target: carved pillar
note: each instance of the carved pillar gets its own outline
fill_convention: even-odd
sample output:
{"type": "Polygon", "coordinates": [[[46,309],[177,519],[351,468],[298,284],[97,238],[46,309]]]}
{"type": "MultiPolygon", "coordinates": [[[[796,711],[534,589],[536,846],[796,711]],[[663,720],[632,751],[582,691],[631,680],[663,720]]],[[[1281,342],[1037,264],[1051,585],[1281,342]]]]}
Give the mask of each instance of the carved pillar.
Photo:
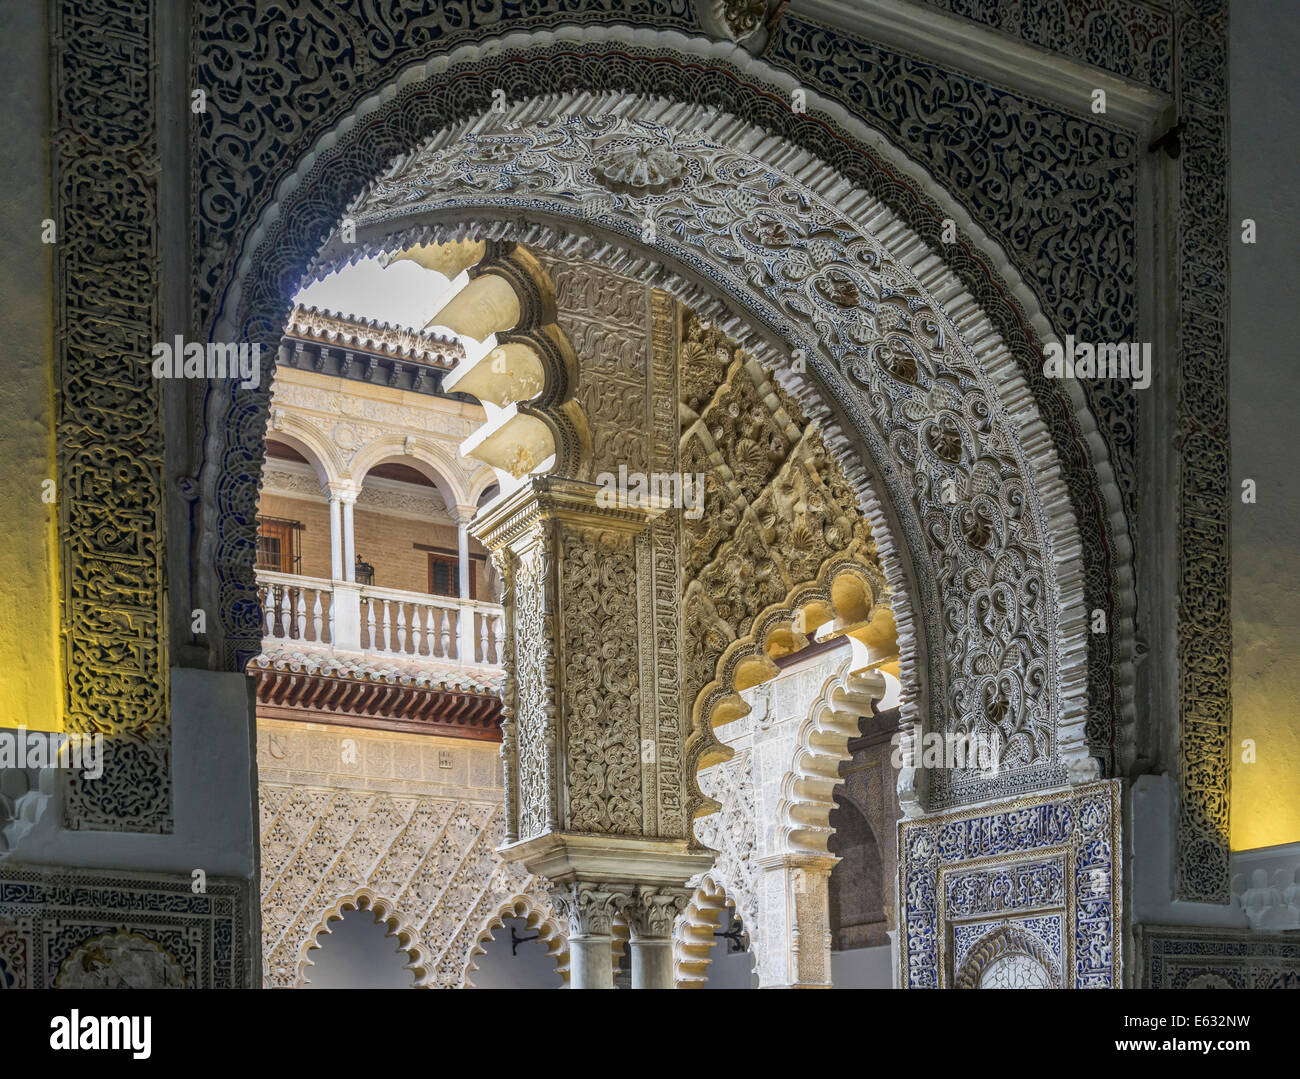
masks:
{"type": "Polygon", "coordinates": [[[328,489],[329,506],[331,553],[331,577],[335,582],[344,580],[343,566],[342,515],[342,503],[338,492],[333,488],[328,489]]]}
{"type": "Polygon", "coordinates": [[[361,647],[360,593],[355,583],[355,550],[353,532],[353,508],[357,495],[357,489],[349,484],[331,484],[330,489],[332,568],[334,576],[331,604],[331,644],[333,648],[348,651],[359,651],[361,647]]]}
{"type": "MultiPolygon", "coordinates": [[[[569,893],[568,908],[575,909],[579,893],[647,896],[633,944],[641,983],[671,985],[671,962],[666,949],[672,922],[666,911],[689,877],[711,865],[712,853],[691,842],[689,821],[677,808],[684,803],[683,732],[678,698],[656,692],[656,665],[678,663],[681,637],[680,611],[662,616],[653,597],[655,525],[662,506],[600,505],[596,484],[544,476],[527,478],[516,490],[480,513],[473,531],[493,554],[504,583],[507,629],[502,750],[506,783],[506,841],[500,853],[569,893]]],[[[591,980],[573,984],[605,984],[609,976],[609,939],[599,922],[581,922],[583,938],[603,937],[603,957],[591,960],[591,980]]]]}
{"type": "Polygon", "coordinates": [[[354,489],[341,490],[339,496],[342,506],[342,527],[344,578],[348,583],[355,583],[355,563],[354,506],[358,492],[354,489]]]}
{"type": "Polygon", "coordinates": [[[763,927],[769,952],[767,976],[762,979],[763,988],[832,988],[831,965],[832,935],[829,916],[829,882],[831,871],[840,859],[835,856],[785,854],[759,860],[762,873],[761,889],[765,908],[763,927]]]}
{"type": "Polygon", "coordinates": [[[672,929],[677,918],[685,909],[691,893],[686,889],[641,887],[631,898],[624,910],[631,933],[632,989],[675,989],[672,945],[672,929]]]}

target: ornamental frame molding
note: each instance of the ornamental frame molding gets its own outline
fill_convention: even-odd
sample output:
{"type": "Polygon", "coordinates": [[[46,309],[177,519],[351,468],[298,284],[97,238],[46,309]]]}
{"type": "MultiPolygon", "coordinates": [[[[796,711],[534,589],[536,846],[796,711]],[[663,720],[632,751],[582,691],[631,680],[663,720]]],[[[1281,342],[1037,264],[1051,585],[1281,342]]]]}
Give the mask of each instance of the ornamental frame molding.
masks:
{"type": "MultiPolygon", "coordinates": [[[[1173,89],[1190,109],[1178,194],[1178,335],[1181,372],[1178,408],[1182,452],[1176,462],[1179,496],[1179,657],[1181,753],[1177,891],[1180,898],[1224,902],[1228,896],[1226,830],[1228,795],[1226,778],[1202,782],[1187,763],[1191,755],[1222,765],[1227,761],[1231,646],[1227,602],[1228,458],[1223,436],[1226,422],[1226,189],[1225,10],[1221,0],[1178,0],[1170,13],[1137,2],[1108,20],[1100,38],[1093,36],[1092,16],[1082,0],[1070,0],[1058,16],[1017,22],[990,4],[965,5],[947,24],[992,25],[1017,48],[1027,45],[1142,82],[1162,93],[1173,89]],[[1205,573],[1207,563],[1222,572],[1205,573]]],[[[307,121],[273,152],[247,155],[254,165],[222,207],[226,219],[199,225],[195,248],[213,252],[218,268],[195,272],[195,311],[212,311],[210,300],[222,292],[220,264],[228,261],[234,222],[247,217],[252,190],[264,200],[282,197],[283,189],[258,175],[272,162],[302,160],[319,171],[318,152],[302,155],[334,119],[320,95],[305,95],[307,121]]],[[[1090,668],[1103,679],[1090,679],[1090,713],[1094,721],[1132,723],[1133,678],[1130,619],[1134,608],[1131,575],[1113,566],[1108,573],[1090,575],[1088,606],[1106,608],[1124,640],[1103,656],[1111,642],[1090,641],[1090,668]]],[[[532,30],[573,18],[591,38],[605,19],[691,32],[697,28],[688,5],[679,1],[666,8],[634,2],[616,14],[600,3],[585,4],[581,15],[543,6],[524,21],[532,30]]],[[[852,52],[833,47],[837,37],[911,75],[927,67],[786,11],[763,55],[772,62],[798,52],[799,34],[805,43],[818,36],[819,48],[803,49],[805,58],[852,52]]],[[[384,11],[362,64],[349,52],[331,71],[351,81],[355,101],[391,76],[398,43],[409,28],[384,11]]],[[[454,24],[440,11],[422,49],[428,54],[491,30],[500,13],[465,10],[454,24]]],[[[897,173],[889,182],[891,195],[914,208],[906,214],[924,237],[933,237],[938,217],[897,173]]],[[[193,83],[199,85],[204,27],[216,14],[210,0],[194,9],[193,83]]],[[[252,125],[234,141],[266,144],[265,117],[254,116],[235,95],[233,104],[252,125]]],[[[1025,232],[993,227],[1016,263],[1026,264],[1025,232]]],[[[965,281],[975,272],[977,244],[946,253],[965,281]]],[[[1105,551],[1128,549],[1109,534],[1116,525],[1113,503],[1097,531],[1105,551]]],[[[199,131],[194,132],[196,194],[214,162],[203,158],[199,131]]],[[[1003,322],[1018,308],[1004,292],[995,306],[1003,322]]],[[[828,87],[840,101],[852,101],[849,86],[828,87]]],[[[717,84],[701,78],[698,94],[717,95],[717,84]]],[[[978,231],[959,207],[963,235],[978,231]]],[[[1009,318],[1018,342],[1025,321],[1009,318]]],[[[274,29],[261,24],[248,40],[274,29]]],[[[949,33],[942,21],[935,22],[936,35],[949,33]]],[[[329,227],[329,207],[316,219],[329,227]]],[[[1117,761],[1121,773],[1128,763],[1122,750],[1117,761]]],[[[1226,768],[1215,767],[1208,774],[1226,777],[1226,768]]],[[[963,191],[962,196],[978,201],[978,192],[963,191]]],[[[319,150],[334,149],[334,135],[319,150]]],[[[963,79],[948,71],[949,85],[963,79]]]]}
{"type": "Polygon", "coordinates": [[[954,930],[963,925],[984,925],[988,931],[1012,925],[1024,929],[1032,918],[1046,914],[1057,920],[1060,950],[1053,958],[1067,988],[1121,988],[1123,967],[1123,930],[1121,780],[1106,781],[948,814],[898,822],[899,986],[906,988],[947,988],[954,985],[970,952],[960,955],[954,946],[954,930]],[[1015,888],[1005,885],[987,892],[987,909],[961,912],[949,910],[948,885],[953,878],[978,873],[1011,875],[1021,869],[1031,871],[1048,865],[1058,868],[1061,885],[1058,896],[1018,896],[1015,888]]]}
{"type": "MultiPolygon", "coordinates": [[[[945,320],[948,306],[965,312],[953,329],[965,360],[989,373],[996,370],[1003,386],[1016,387],[1001,407],[1027,410],[1021,422],[1018,454],[1028,454],[1033,463],[1023,465],[1026,494],[1036,475],[1039,496],[1029,501],[1035,516],[1032,529],[1047,547],[1035,565],[1046,573],[1044,615],[1057,628],[1043,636],[1043,647],[1055,654],[1053,659],[1040,658],[1056,683],[1044,706],[1056,717],[1044,744],[1035,736],[1032,755],[1021,773],[992,781],[993,789],[979,790],[979,781],[953,796],[958,803],[1062,782],[1068,775],[1086,778],[1094,773],[1084,741],[1086,676],[1083,669],[1091,642],[1084,629],[1082,602],[1083,591],[1074,553],[1078,548],[1071,524],[1072,519],[1049,440],[1044,438],[1033,406],[990,324],[966,300],[966,293],[910,234],[894,221],[875,242],[903,252],[893,272],[906,272],[902,267],[924,265],[922,289],[935,319],[945,320]],[[1066,639],[1057,651],[1057,633],[1066,639]]],[[[784,380],[806,412],[823,423],[827,442],[851,482],[857,485],[879,547],[887,578],[893,570],[895,589],[895,610],[901,642],[910,639],[911,619],[904,597],[903,574],[889,538],[890,524],[869,487],[866,473],[855,460],[854,443],[846,437],[819,394],[795,374],[784,380]]],[[[382,222],[365,222],[358,230],[359,240],[338,261],[351,261],[382,249],[462,235],[478,222],[465,219],[465,206],[453,210],[460,223],[450,232],[435,226],[416,227],[399,234],[382,234],[382,222]]],[[[935,621],[938,604],[922,606],[930,620],[926,637],[930,644],[929,680],[933,687],[946,685],[945,670],[938,661],[936,642],[943,638],[935,621]]],[[[905,708],[912,708],[920,696],[919,679],[911,669],[911,653],[907,651],[904,666],[905,708]]],[[[763,314],[770,324],[780,327],[786,339],[804,344],[807,339],[780,315],[763,314]]],[[[684,289],[699,307],[727,310],[699,287],[684,289]]],[[[259,322],[273,324],[275,315],[255,309],[241,315],[246,330],[259,322]]],[[[548,226],[535,238],[536,225],[528,236],[529,242],[555,243],[556,228],[548,226]]],[[[920,521],[910,525],[910,549],[922,550],[920,521]]],[[[754,340],[754,351],[773,355],[773,348],[767,340],[754,340]]],[[[663,105],[648,100],[649,118],[663,115],[663,105]]],[[[499,225],[483,227],[493,240],[505,234],[499,225]]],[[[824,367],[818,373],[834,384],[834,369],[824,367]]],[[[865,419],[857,421],[858,431],[870,440],[865,419]]],[[[939,710],[937,689],[932,689],[930,708],[939,710]]],[[[847,391],[831,392],[847,408],[847,391]]],[[[886,461],[891,457],[877,445],[875,458],[886,461]]],[[[742,325],[732,315],[727,329],[742,325]]],[[[924,577],[924,569],[917,562],[912,567],[924,577]]],[[[743,305],[746,292],[732,298],[743,305]]],[[[319,272],[331,263],[316,263],[319,272]]],[[[810,351],[818,347],[812,342],[806,342],[810,351]]],[[[724,115],[718,122],[734,122],[724,115]]],[[[896,474],[891,482],[902,482],[896,474]]],[[[814,367],[822,362],[815,356],[814,367]]]]}
{"type": "MultiPolygon", "coordinates": [[[[143,384],[145,342],[156,339],[159,321],[155,109],[157,71],[153,52],[158,32],[152,0],[128,0],[88,12],[65,0],[54,7],[54,96],[60,107],[54,172],[55,212],[68,246],[56,254],[56,374],[61,490],[77,491],[90,476],[76,448],[90,439],[100,460],[112,448],[135,463],[138,484],[117,473],[104,482],[141,515],[138,557],[121,562],[124,576],[140,586],[105,609],[105,624],[136,626],[144,648],[132,666],[115,662],[107,682],[77,635],[78,606],[94,557],[77,546],[93,533],[72,520],[84,507],[67,500],[61,505],[59,537],[65,593],[62,628],[67,649],[70,727],[79,715],[129,712],[131,761],[108,771],[125,779],[99,797],[73,789],[68,820],[104,827],[164,832],[169,826],[166,629],[161,572],[160,388],[143,384]],[[111,372],[126,379],[131,420],[115,430],[127,412],[87,425],[66,394],[89,370],[90,354],[77,346],[93,332],[97,372],[102,366],[104,326],[110,325],[123,360],[111,372]],[[97,190],[110,172],[134,197],[114,200],[103,215],[70,215],[80,184],[97,190]],[[122,293],[110,324],[68,286],[71,279],[116,281],[122,293]],[[115,233],[132,237],[125,260],[114,245],[75,244],[87,228],[117,226],[115,233]],[[97,93],[109,70],[131,99],[97,93]],[[119,51],[110,61],[95,51],[102,36],[119,51]],[[122,115],[145,121],[144,134],[121,127],[122,115]],[[150,798],[126,798],[127,788],[140,791],[142,778],[150,798]]],[[[1159,45],[1172,51],[1190,127],[1184,136],[1178,216],[1179,396],[1179,649],[1182,758],[1177,889],[1180,898],[1222,902],[1227,898],[1227,778],[1203,782],[1187,761],[1227,762],[1231,642],[1228,604],[1226,399],[1226,107],[1224,86],[1225,14],[1221,2],[1177,0],[1172,35],[1156,35],[1159,45]]],[[[340,141],[336,133],[305,159],[306,147],[335,121],[328,102],[304,94],[299,107],[312,118],[272,152],[250,155],[255,165],[237,180],[250,186],[224,201],[225,220],[197,222],[194,243],[228,268],[236,222],[252,219],[249,189],[271,200],[285,192],[264,173],[282,162],[316,165],[319,154],[340,141]]],[[[228,502],[209,525],[238,548],[247,540],[240,472],[255,482],[258,456],[220,479],[209,461],[208,508],[228,502]]],[[[375,34],[364,62],[351,52],[331,70],[354,82],[351,101],[390,78],[405,26],[375,34]]],[[[590,4],[593,23],[606,19],[695,30],[690,8],[680,0],[665,11],[643,2],[615,15],[605,4],[590,4]]],[[[239,569],[217,596],[234,626],[257,620],[239,569]]],[[[221,14],[209,0],[194,6],[191,57],[198,86],[200,65],[211,62],[203,27],[221,14]]],[[[214,211],[212,201],[201,197],[213,163],[198,150],[206,135],[195,125],[193,179],[200,219],[214,211]]],[[[219,286],[196,262],[194,318],[208,323],[219,286]]],[[[1070,54],[1079,52],[1050,26],[1035,43],[1070,54]]],[[[227,88],[211,97],[223,109],[246,110],[248,103],[227,88]]],[[[572,16],[551,7],[530,18],[529,26],[554,25],[572,16]]],[[[463,22],[462,39],[492,28],[477,11],[463,22]]],[[[249,41],[257,43],[275,28],[248,17],[249,41]]],[[[1113,697],[1124,698],[1123,671],[1109,682],[1113,697]]],[[[315,210],[327,222],[335,208],[325,198],[315,210]]],[[[442,49],[451,40],[431,33],[429,49],[442,49]]],[[[787,13],[783,29],[810,25],[787,13]]],[[[295,238],[299,248],[309,247],[308,230],[295,238]]],[[[1025,26],[1002,29],[1027,39],[1025,26]]]]}
{"type": "Polygon", "coordinates": [[[1188,926],[1139,925],[1134,927],[1135,945],[1141,963],[1134,980],[1143,989],[1221,988],[1228,989],[1300,989],[1300,941],[1294,933],[1268,933],[1245,929],[1217,929],[1188,926]]]}
{"type": "Polygon", "coordinates": [[[159,58],[153,4],[140,0],[90,8],[71,0],[50,4],[51,94],[55,116],[51,140],[52,215],[60,241],[54,247],[54,424],[56,441],[64,729],[104,735],[104,771],[97,781],[74,774],[66,784],[63,824],[68,828],[165,834],[172,831],[168,622],[163,561],[165,511],[162,392],[150,366],[150,348],[161,337],[159,173],[162,161],[158,134],[159,58]]]}
{"type": "Polygon", "coordinates": [[[257,983],[257,950],[251,939],[256,927],[256,902],[251,881],[236,878],[208,876],[205,893],[193,893],[193,880],[187,875],[48,866],[0,864],[0,988],[53,988],[65,963],[83,944],[114,931],[143,936],[180,966],[187,986],[197,988],[253,988],[257,983]]]}

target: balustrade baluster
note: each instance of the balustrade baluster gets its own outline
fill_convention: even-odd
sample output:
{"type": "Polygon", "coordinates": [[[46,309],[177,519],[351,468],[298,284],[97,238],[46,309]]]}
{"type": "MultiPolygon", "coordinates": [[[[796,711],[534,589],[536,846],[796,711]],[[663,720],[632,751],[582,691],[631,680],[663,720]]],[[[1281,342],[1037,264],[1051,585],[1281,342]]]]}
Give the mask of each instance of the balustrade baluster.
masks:
{"type": "Polygon", "coordinates": [[[322,593],[320,589],[315,589],[312,620],[313,628],[313,641],[322,642],[323,618],[322,593]]]}
{"type": "Polygon", "coordinates": [[[281,586],[280,616],[279,629],[276,636],[287,638],[291,636],[292,629],[290,599],[288,586],[281,586]]]}
{"type": "Polygon", "coordinates": [[[479,638],[479,662],[486,664],[488,662],[489,650],[489,616],[485,613],[478,616],[479,638]]]}
{"type": "Polygon", "coordinates": [[[412,610],[411,624],[412,632],[412,653],[417,656],[421,655],[424,632],[424,616],[425,612],[423,606],[417,603],[412,603],[412,610]]]}
{"type": "Polygon", "coordinates": [[[298,589],[296,597],[296,620],[297,638],[301,640],[305,640],[306,624],[307,619],[306,612],[306,598],[303,589],[298,589]]]}
{"type": "Polygon", "coordinates": [[[274,586],[268,584],[265,589],[263,600],[265,615],[265,626],[264,635],[270,637],[274,637],[274,586]]]}
{"type": "Polygon", "coordinates": [[[405,654],[406,648],[405,643],[406,639],[404,602],[396,601],[397,613],[397,637],[398,645],[397,652],[405,654]]]}

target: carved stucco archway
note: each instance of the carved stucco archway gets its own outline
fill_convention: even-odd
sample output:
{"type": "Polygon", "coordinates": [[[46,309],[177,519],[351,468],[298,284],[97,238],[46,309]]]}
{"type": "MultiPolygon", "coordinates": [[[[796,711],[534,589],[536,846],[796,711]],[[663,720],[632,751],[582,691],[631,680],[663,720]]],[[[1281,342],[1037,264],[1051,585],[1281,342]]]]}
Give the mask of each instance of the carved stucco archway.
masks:
{"type": "MultiPolygon", "coordinates": [[[[723,912],[730,912],[732,917],[740,916],[736,900],[717,871],[710,871],[694,882],[692,894],[682,915],[676,920],[673,931],[674,983],[678,989],[701,989],[707,981],[714,947],[719,946],[716,932],[723,912]]],[[[742,924],[741,942],[743,950],[750,951],[753,944],[749,927],[742,924]]]]}
{"type": "Polygon", "coordinates": [[[712,878],[729,882],[727,894],[747,927],[762,987],[831,985],[830,873],[839,859],[827,850],[835,789],[844,782],[838,766],[850,758],[849,741],[857,735],[860,717],[871,714],[871,703],[887,693],[886,676],[867,667],[867,649],[851,638],[829,651],[791,657],[792,662],[775,677],[741,691],[746,710],[721,729],[721,737],[734,756],[700,773],[701,787],[723,807],[717,815],[697,822],[700,838],[719,851],[712,878]]]}
{"type": "MultiPolygon", "coordinates": [[[[528,119],[617,110],[626,126],[624,148],[651,140],[690,171],[704,157],[723,157],[735,183],[758,176],[784,176],[791,205],[814,206],[802,251],[825,240],[830,272],[811,273],[802,292],[782,297],[761,263],[730,272],[725,258],[701,258],[722,233],[733,237],[745,224],[777,237],[792,224],[769,206],[769,216],[745,215],[723,201],[709,208],[729,219],[693,247],[682,234],[660,226],[654,247],[639,245],[642,203],[621,207],[611,188],[590,184],[568,201],[536,182],[525,196],[494,195],[444,182],[435,207],[425,206],[417,225],[390,219],[369,190],[356,246],[328,254],[320,269],[398,245],[447,239],[474,231],[610,258],[620,265],[660,273],[659,283],[722,324],[763,359],[784,369],[783,381],[810,416],[821,422],[829,445],[857,488],[890,581],[903,661],[904,715],[940,727],[945,712],[977,720],[1019,709],[1037,712],[1025,737],[1027,767],[1006,773],[993,790],[976,778],[966,789],[940,792],[936,804],[970,800],[1094,774],[1085,737],[1088,649],[1098,647],[1085,631],[1080,544],[1051,441],[1009,350],[960,283],[884,204],[847,183],[811,156],[720,113],[700,114],[663,101],[624,98],[601,105],[592,99],[524,103],[492,123],[515,124],[502,139],[457,126],[440,137],[445,145],[504,146],[506,162],[531,137],[530,153],[561,126],[529,128],[528,119]],[[1005,542],[1022,513],[1037,546],[1027,558],[1022,548],[999,570],[997,557],[984,558],[985,586],[944,614],[962,624],[942,627],[938,613],[954,590],[940,585],[941,543],[927,544],[927,532],[937,529],[950,538],[1005,542]],[[1027,634],[1037,639],[1019,659],[1013,685],[1001,677],[954,670],[974,650],[943,645],[998,618],[984,655],[1015,646],[1027,633],[1019,621],[1022,599],[1006,583],[1037,574],[1038,623],[1027,634]],[[893,310],[881,332],[906,340],[865,342],[860,348],[836,331],[865,293],[893,310]],[[859,390],[887,413],[893,399],[878,389],[891,378],[914,389],[912,405],[931,412],[922,421],[875,424],[862,411],[859,390]],[[944,505],[922,470],[925,456],[930,467],[947,468],[959,489],[955,501],[944,505]],[[788,357],[799,347],[827,393],[789,367],[788,357]],[[964,379],[974,399],[945,399],[940,386],[964,379]],[[881,473],[870,477],[860,463],[864,440],[881,473]],[[834,339],[840,353],[807,335],[814,329],[834,339]],[[733,152],[699,125],[754,153],[733,152]],[[878,231],[850,226],[855,213],[878,231]],[[913,609],[923,610],[923,626],[914,624],[913,609]]],[[[242,316],[224,322],[254,337],[277,325],[279,278],[247,258],[242,316]]],[[[1042,336],[1047,322],[1037,315],[1029,320],[1042,336]]],[[[249,235],[247,250],[255,249],[259,228],[249,235]]],[[[654,203],[662,223],[663,199],[654,203]]]]}
{"type": "Polygon", "coordinates": [[[569,978],[569,958],[567,942],[564,931],[551,909],[542,907],[536,898],[528,895],[518,895],[502,903],[485,921],[469,953],[461,983],[462,988],[473,989],[472,976],[477,969],[475,957],[485,954],[485,946],[504,925],[507,918],[524,920],[528,930],[537,933],[537,939],[547,950],[547,955],[555,960],[557,973],[567,982],[569,978]]]}
{"type": "Polygon", "coordinates": [[[398,911],[392,902],[370,889],[361,889],[356,892],[340,898],[325,912],[308,934],[300,949],[297,970],[293,988],[303,988],[311,982],[307,971],[314,963],[309,954],[321,948],[320,937],[331,933],[330,924],[340,921],[348,911],[369,911],[386,927],[386,936],[397,940],[407,959],[403,968],[412,974],[415,986],[420,987],[427,976],[429,964],[418,938],[418,933],[398,911]]]}

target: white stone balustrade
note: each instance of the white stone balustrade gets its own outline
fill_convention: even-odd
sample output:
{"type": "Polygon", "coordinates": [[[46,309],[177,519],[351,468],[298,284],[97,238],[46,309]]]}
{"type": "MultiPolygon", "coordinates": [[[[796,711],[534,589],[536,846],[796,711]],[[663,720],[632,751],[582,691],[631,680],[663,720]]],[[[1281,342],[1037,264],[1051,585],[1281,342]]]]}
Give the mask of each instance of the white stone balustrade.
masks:
{"type": "Polygon", "coordinates": [[[503,614],[500,604],[343,583],[261,570],[256,572],[264,639],[298,641],[335,650],[487,666],[500,666],[502,650],[503,614]]]}

